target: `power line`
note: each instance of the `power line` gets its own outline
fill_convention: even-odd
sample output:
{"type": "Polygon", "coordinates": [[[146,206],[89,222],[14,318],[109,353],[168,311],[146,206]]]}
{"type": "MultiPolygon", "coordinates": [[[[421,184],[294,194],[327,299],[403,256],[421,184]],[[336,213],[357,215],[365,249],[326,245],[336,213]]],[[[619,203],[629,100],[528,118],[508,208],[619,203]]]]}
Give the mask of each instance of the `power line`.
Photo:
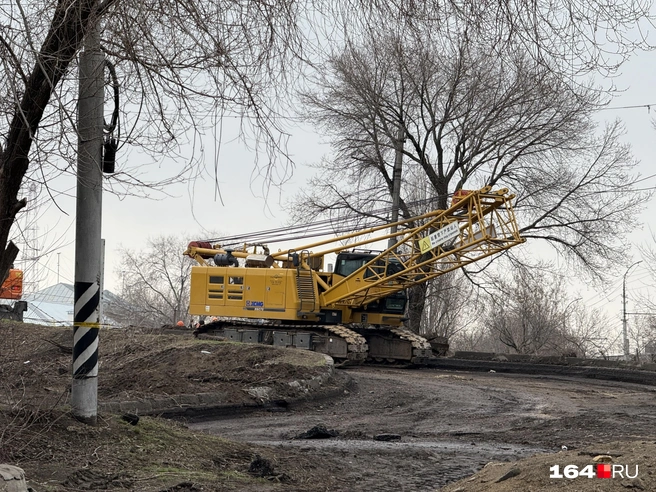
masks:
{"type": "MultiPolygon", "coordinates": [[[[387,217],[391,210],[391,206],[366,212],[370,217],[343,217],[331,218],[294,226],[289,226],[231,236],[226,236],[218,238],[206,239],[207,242],[221,242],[223,247],[240,244],[244,242],[251,243],[257,243],[266,242],[271,243],[296,240],[335,234],[349,233],[358,230],[380,226],[388,223],[387,217]]],[[[408,207],[421,207],[435,203],[435,197],[427,199],[419,200],[406,203],[408,207]]]]}
{"type": "Polygon", "coordinates": [[[634,181],[633,182],[632,184],[635,184],[652,178],[656,177],[656,174],[654,174],[644,177],[641,178],[634,181]]]}
{"type": "MultiPolygon", "coordinates": [[[[600,292],[598,299],[587,303],[587,306],[592,309],[596,308],[604,304],[611,304],[616,303],[620,299],[621,301],[621,295],[618,291],[621,287],[622,277],[618,277],[610,282],[604,292],[600,292]]],[[[627,279],[627,286],[634,287],[636,283],[640,282],[639,287],[644,287],[644,283],[641,282],[651,276],[649,271],[644,271],[633,276],[632,276],[627,279]]],[[[634,296],[629,295],[628,298],[635,302],[634,296]]],[[[640,268],[635,271],[638,272],[640,268]]]]}
{"type": "Polygon", "coordinates": [[[656,102],[652,104],[632,105],[627,106],[611,107],[600,108],[600,110],[613,110],[630,109],[634,109],[647,108],[648,112],[649,112],[651,107],[656,106],[656,102]]]}

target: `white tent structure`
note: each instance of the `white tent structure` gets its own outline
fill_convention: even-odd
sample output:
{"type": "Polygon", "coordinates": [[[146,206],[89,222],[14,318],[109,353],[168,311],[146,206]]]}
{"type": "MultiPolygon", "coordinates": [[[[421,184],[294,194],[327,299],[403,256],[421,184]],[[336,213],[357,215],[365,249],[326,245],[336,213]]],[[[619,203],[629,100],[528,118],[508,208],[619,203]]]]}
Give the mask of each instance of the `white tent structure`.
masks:
{"type": "MultiPolygon", "coordinates": [[[[31,323],[54,326],[72,326],[74,317],[74,289],[73,285],[65,283],[59,283],[34,293],[25,295],[24,299],[28,304],[27,310],[24,314],[24,322],[31,323]]],[[[109,291],[105,290],[102,297],[101,306],[103,309],[108,303],[116,301],[117,296],[109,291]]],[[[103,315],[102,324],[112,326],[117,324],[112,320],[103,315]]]]}

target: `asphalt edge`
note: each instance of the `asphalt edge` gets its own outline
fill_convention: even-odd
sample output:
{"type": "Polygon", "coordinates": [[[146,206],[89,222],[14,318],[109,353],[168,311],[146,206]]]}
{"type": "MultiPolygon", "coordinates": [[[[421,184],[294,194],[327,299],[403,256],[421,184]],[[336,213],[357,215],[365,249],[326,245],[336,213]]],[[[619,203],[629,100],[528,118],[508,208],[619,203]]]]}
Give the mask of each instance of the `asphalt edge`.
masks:
{"type": "Polygon", "coordinates": [[[656,386],[656,372],[649,370],[642,370],[635,368],[599,367],[575,365],[564,365],[503,361],[447,358],[437,358],[429,361],[426,367],[447,370],[459,370],[473,372],[488,372],[511,373],[533,375],[574,377],[656,386]]]}

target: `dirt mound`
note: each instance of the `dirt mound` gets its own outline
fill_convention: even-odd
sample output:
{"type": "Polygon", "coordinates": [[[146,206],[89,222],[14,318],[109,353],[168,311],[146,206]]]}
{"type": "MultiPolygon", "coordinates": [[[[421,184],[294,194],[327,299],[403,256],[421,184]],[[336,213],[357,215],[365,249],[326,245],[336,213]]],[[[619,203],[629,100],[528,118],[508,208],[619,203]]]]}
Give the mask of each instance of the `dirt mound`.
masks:
{"type": "Polygon", "coordinates": [[[95,491],[99,490],[156,492],[201,490],[206,491],[219,491],[318,490],[309,484],[318,483],[340,490],[340,481],[327,474],[323,463],[300,453],[283,452],[228,441],[207,435],[191,433],[183,425],[151,417],[143,417],[135,427],[115,416],[101,415],[98,425],[93,427],[78,422],[62,411],[22,411],[0,412],[0,429],[4,430],[0,440],[0,462],[9,462],[23,468],[29,485],[38,492],[51,491],[95,491]],[[252,471],[252,463],[258,459],[269,464],[270,473],[263,475],[260,469],[252,471]]]}
{"type": "MultiPolygon", "coordinates": [[[[0,348],[3,358],[0,370],[0,461],[23,467],[30,485],[37,491],[126,490],[152,491],[285,490],[318,490],[313,484],[321,483],[321,488],[341,489],[339,479],[331,477],[320,461],[300,455],[229,442],[215,437],[190,432],[185,426],[157,418],[141,416],[135,423],[114,415],[100,413],[98,426],[92,427],[75,421],[68,411],[70,394],[72,355],[72,328],[56,328],[2,321],[0,325],[0,348]],[[265,475],[248,471],[258,455],[273,471],[265,475]]],[[[194,339],[191,334],[146,333],[137,329],[125,330],[104,330],[100,331],[98,401],[121,401],[183,394],[220,393],[226,403],[254,402],[262,398],[262,393],[252,390],[266,388],[278,398],[295,397],[308,390],[298,383],[327,373],[326,359],[321,354],[263,346],[194,339]]]]}
{"type": "MultiPolygon", "coordinates": [[[[107,329],[100,332],[98,395],[99,401],[120,401],[180,394],[220,393],[227,402],[235,404],[257,400],[263,396],[256,391],[249,392],[249,388],[267,387],[276,398],[298,397],[299,387],[291,382],[301,379],[308,379],[326,373],[326,360],[321,354],[303,351],[284,351],[270,346],[242,344],[194,339],[191,334],[185,335],[146,333],[138,329],[121,330],[107,329]]],[[[58,328],[16,323],[3,323],[0,327],[1,347],[3,351],[3,363],[0,367],[0,379],[6,382],[5,394],[0,394],[0,403],[28,402],[51,406],[67,402],[71,380],[72,328],[58,328]]]]}

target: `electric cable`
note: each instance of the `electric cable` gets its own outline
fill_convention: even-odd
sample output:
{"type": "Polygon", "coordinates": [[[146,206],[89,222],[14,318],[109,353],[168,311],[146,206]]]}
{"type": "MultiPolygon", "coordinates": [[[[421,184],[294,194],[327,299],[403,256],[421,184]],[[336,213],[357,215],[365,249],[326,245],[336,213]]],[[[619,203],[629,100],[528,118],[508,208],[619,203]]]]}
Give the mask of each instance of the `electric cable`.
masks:
{"type": "Polygon", "coordinates": [[[110,74],[111,82],[113,90],[114,107],[109,125],[103,118],[104,130],[107,134],[112,134],[118,125],[119,115],[119,85],[114,65],[109,59],[105,58],[104,63],[110,74]]]}
{"type": "MultiPolygon", "coordinates": [[[[202,240],[211,243],[220,242],[224,247],[248,243],[272,243],[297,240],[336,234],[343,234],[376,227],[387,224],[389,221],[375,216],[388,214],[392,209],[392,205],[380,209],[372,210],[367,213],[373,217],[330,218],[308,223],[272,229],[216,238],[202,240]]],[[[407,202],[408,207],[419,207],[428,205],[435,202],[435,198],[407,202]]]]}
{"type": "Polygon", "coordinates": [[[109,72],[111,80],[111,85],[113,89],[114,108],[112,112],[112,116],[109,124],[103,119],[103,131],[107,134],[103,139],[103,172],[111,174],[115,172],[115,163],[116,153],[119,147],[120,133],[119,106],[119,85],[114,65],[109,59],[105,58],[104,62],[109,72]],[[114,136],[115,129],[117,132],[117,137],[114,136]]]}

